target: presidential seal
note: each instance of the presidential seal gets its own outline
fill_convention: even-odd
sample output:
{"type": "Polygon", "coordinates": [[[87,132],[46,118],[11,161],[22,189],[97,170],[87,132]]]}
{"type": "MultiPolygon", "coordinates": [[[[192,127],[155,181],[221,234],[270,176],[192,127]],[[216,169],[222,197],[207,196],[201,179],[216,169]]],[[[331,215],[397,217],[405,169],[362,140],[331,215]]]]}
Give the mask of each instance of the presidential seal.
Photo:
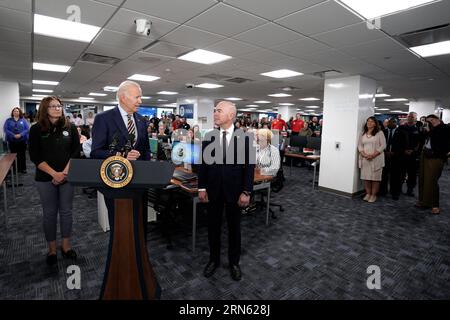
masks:
{"type": "Polygon", "coordinates": [[[100,169],[100,174],[102,179],[104,183],[110,187],[115,188],[122,188],[129,184],[132,179],[133,175],[133,169],[130,161],[120,156],[112,156],[104,160],[100,169]]]}

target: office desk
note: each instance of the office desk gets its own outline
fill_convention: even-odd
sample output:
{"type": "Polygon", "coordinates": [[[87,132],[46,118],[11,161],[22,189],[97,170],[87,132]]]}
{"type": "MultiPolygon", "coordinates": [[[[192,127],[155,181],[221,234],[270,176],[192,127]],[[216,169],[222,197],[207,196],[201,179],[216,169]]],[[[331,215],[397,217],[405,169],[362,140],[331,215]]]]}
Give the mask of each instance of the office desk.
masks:
{"type": "MultiPolygon", "coordinates": [[[[171,179],[171,183],[178,186],[185,192],[192,197],[193,201],[193,205],[192,212],[193,216],[192,229],[192,252],[195,253],[196,241],[196,230],[197,208],[197,204],[199,203],[198,192],[198,188],[189,188],[183,185],[183,182],[173,178],[171,179]]],[[[266,208],[266,225],[270,224],[269,223],[270,187],[270,182],[275,177],[269,176],[261,175],[259,170],[256,168],[254,178],[254,191],[262,190],[267,188],[268,198],[266,208]]],[[[182,167],[178,167],[174,170],[178,170],[190,173],[190,172],[182,167]]]]}
{"type": "Polygon", "coordinates": [[[318,164],[319,166],[320,162],[320,156],[318,155],[306,155],[294,153],[289,153],[291,152],[286,151],[284,155],[285,157],[290,158],[290,175],[292,175],[292,163],[294,158],[307,160],[313,162],[312,164],[314,168],[313,179],[312,187],[314,191],[315,186],[316,176],[316,169],[318,164]]]}

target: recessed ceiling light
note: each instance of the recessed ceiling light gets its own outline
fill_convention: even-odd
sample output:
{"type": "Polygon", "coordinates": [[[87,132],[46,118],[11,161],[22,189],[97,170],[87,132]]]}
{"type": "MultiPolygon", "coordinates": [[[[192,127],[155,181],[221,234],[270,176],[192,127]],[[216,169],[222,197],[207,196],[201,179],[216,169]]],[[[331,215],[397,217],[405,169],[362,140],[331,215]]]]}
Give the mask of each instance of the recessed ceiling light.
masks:
{"type": "Polygon", "coordinates": [[[39,70],[56,72],[60,72],[64,73],[69,71],[68,70],[72,67],[69,66],[63,65],[50,64],[33,62],[33,69],[35,70],[39,70]]]}
{"type": "Polygon", "coordinates": [[[45,97],[48,95],[38,94],[32,94],[32,96],[39,97],[45,97]]]}
{"type": "Polygon", "coordinates": [[[292,106],[295,104],[291,103],[280,103],[277,105],[286,106],[292,106]]]}
{"type": "Polygon", "coordinates": [[[241,101],[242,99],[241,98],[233,97],[228,97],[230,98],[225,98],[225,100],[234,101],[241,101]]]}
{"type": "Polygon", "coordinates": [[[139,74],[135,74],[127,78],[130,80],[143,81],[149,82],[154,81],[160,79],[160,77],[148,75],[139,74]]]}
{"type": "Polygon", "coordinates": [[[307,101],[319,101],[320,99],[312,97],[308,98],[301,98],[298,100],[307,101]]]}
{"type": "Polygon", "coordinates": [[[107,96],[107,94],[101,93],[96,93],[92,92],[88,94],[91,96],[107,96]]]}
{"type": "Polygon", "coordinates": [[[422,57],[428,57],[442,55],[450,54],[450,40],[448,41],[444,41],[420,46],[412,47],[409,49],[416,53],[422,57]]]}
{"type": "Polygon", "coordinates": [[[105,91],[112,92],[116,92],[118,89],[118,87],[112,86],[106,86],[102,89],[105,91]]]}
{"type": "Polygon", "coordinates": [[[52,93],[53,91],[54,90],[41,89],[32,89],[33,92],[37,92],[52,93]]]}
{"type": "Polygon", "coordinates": [[[166,91],[161,91],[156,94],[167,95],[174,95],[178,94],[178,92],[166,91]]]}
{"type": "Polygon", "coordinates": [[[384,99],[384,101],[389,102],[397,102],[404,101],[408,101],[408,99],[402,98],[394,98],[392,99],[384,99]]]}
{"type": "Polygon", "coordinates": [[[260,100],[258,101],[254,101],[254,103],[263,104],[267,104],[272,102],[270,101],[260,100]]]}
{"type": "Polygon", "coordinates": [[[291,77],[304,75],[301,73],[294,71],[286,69],[280,69],[282,70],[277,70],[265,73],[261,73],[261,75],[269,77],[278,78],[286,78],[291,77]]]}
{"type": "Polygon", "coordinates": [[[317,109],[321,107],[317,106],[306,106],[303,108],[312,109],[317,109]]]}
{"type": "Polygon", "coordinates": [[[221,54],[201,49],[197,49],[181,56],[177,58],[179,59],[198,63],[207,64],[212,64],[224,61],[233,58],[230,56],[221,54]]]}
{"type": "Polygon", "coordinates": [[[147,100],[152,98],[149,96],[141,96],[142,101],[143,100],[147,100]]]}
{"type": "Polygon", "coordinates": [[[391,95],[382,93],[380,94],[376,94],[375,97],[378,98],[391,97],[389,96],[391,95]]]}
{"type": "Polygon", "coordinates": [[[367,19],[371,19],[404,10],[421,5],[433,2],[436,0],[394,0],[396,1],[388,0],[379,0],[375,1],[371,0],[339,0],[343,3],[358,13],[362,16],[367,19]]]}
{"type": "Polygon", "coordinates": [[[89,43],[94,38],[101,28],[96,26],[75,22],[64,19],[55,18],[38,14],[34,14],[34,33],[37,34],[46,36],[59,38],[89,43]]]}
{"type": "Polygon", "coordinates": [[[158,102],[168,102],[168,100],[161,99],[157,99],[158,102]]]}
{"type": "Polygon", "coordinates": [[[248,105],[245,106],[247,107],[260,107],[258,105],[250,104],[248,105]]]}
{"type": "Polygon", "coordinates": [[[288,97],[292,96],[292,95],[284,93],[275,93],[277,94],[272,94],[268,95],[268,96],[280,98],[281,97],[288,97]]]}
{"type": "Polygon", "coordinates": [[[34,84],[49,85],[57,85],[60,83],[56,81],[37,80],[32,80],[33,85],[34,84]]]}
{"type": "Polygon", "coordinates": [[[195,86],[199,88],[213,89],[223,87],[223,85],[208,83],[203,83],[195,86]]]}
{"type": "Polygon", "coordinates": [[[381,108],[377,109],[377,111],[387,111],[391,109],[388,108],[381,108]]]}
{"type": "Polygon", "coordinates": [[[94,100],[94,98],[90,97],[80,97],[77,99],[82,100],[94,100]]]}

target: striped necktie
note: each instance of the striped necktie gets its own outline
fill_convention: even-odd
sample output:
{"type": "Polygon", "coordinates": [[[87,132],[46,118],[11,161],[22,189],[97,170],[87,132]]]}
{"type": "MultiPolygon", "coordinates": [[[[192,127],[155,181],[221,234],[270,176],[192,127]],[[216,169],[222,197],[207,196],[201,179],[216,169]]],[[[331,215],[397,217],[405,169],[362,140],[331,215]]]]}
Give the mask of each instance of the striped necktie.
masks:
{"type": "Polygon", "coordinates": [[[127,130],[129,134],[133,134],[135,136],[136,131],[135,126],[135,125],[132,119],[130,118],[133,116],[128,114],[127,117],[128,119],[127,130]]]}

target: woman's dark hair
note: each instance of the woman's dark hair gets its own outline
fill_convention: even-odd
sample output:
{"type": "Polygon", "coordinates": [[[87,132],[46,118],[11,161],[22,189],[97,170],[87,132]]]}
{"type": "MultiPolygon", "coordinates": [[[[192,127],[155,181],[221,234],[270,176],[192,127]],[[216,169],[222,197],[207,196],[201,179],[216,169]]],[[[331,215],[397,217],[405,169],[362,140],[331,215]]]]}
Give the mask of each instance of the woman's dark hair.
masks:
{"type": "Polygon", "coordinates": [[[375,123],[375,127],[373,129],[372,135],[376,135],[380,130],[380,126],[377,120],[374,116],[370,116],[372,117],[367,118],[366,122],[365,122],[363,130],[363,134],[366,134],[368,131],[367,123],[370,119],[371,120],[375,123]]]}
{"type": "Polygon", "coordinates": [[[59,128],[66,128],[66,129],[70,128],[70,122],[66,118],[64,114],[63,108],[62,111],[61,116],[55,124],[51,123],[48,116],[48,110],[50,103],[54,100],[58,101],[61,106],[62,104],[61,100],[55,96],[49,96],[45,97],[41,100],[38,112],[38,119],[37,121],[41,127],[41,130],[44,132],[49,131],[52,126],[59,128]]]}
{"type": "Polygon", "coordinates": [[[11,112],[11,118],[15,117],[14,116],[13,114],[16,109],[19,111],[19,118],[23,118],[24,115],[22,111],[19,107],[14,107],[11,112]]]}

